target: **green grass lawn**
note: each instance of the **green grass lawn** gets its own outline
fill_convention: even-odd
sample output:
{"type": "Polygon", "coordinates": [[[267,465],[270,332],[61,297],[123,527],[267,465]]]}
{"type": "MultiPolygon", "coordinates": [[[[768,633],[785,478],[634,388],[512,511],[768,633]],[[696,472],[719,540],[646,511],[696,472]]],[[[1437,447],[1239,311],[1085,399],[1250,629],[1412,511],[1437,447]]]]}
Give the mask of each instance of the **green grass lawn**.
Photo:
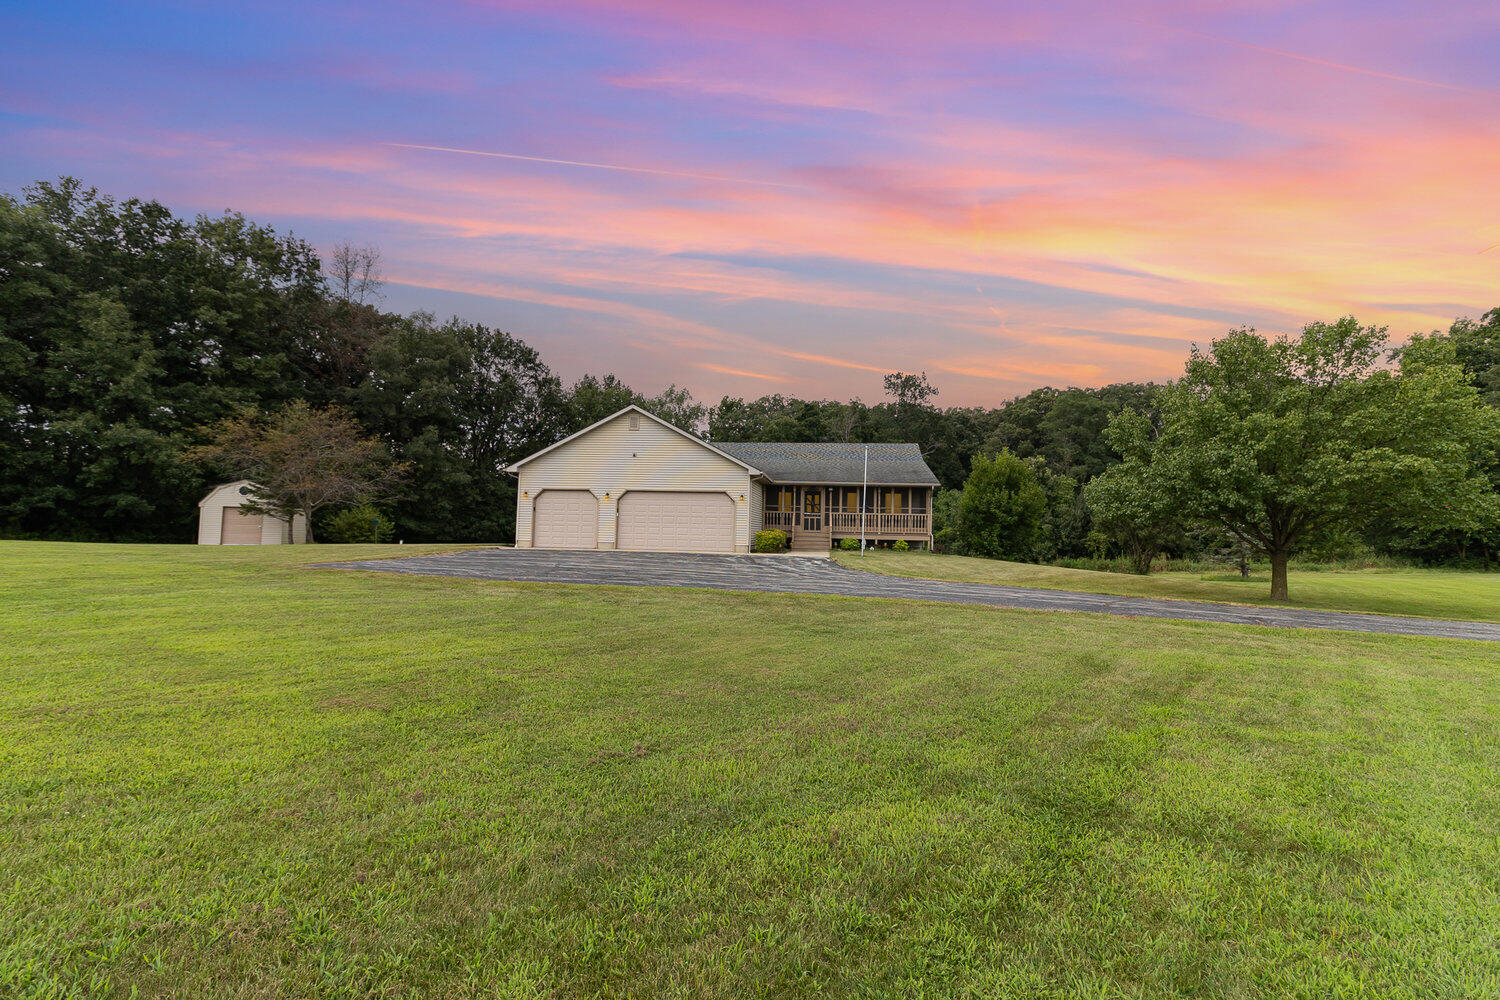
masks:
{"type": "MultiPolygon", "coordinates": [[[[1215,573],[1166,572],[1143,576],[910,551],[872,550],[864,554],[835,552],[835,560],[848,567],[902,576],[1125,595],[1268,605],[1284,603],[1269,600],[1269,568],[1261,567],[1246,581],[1233,569],[1215,573]]],[[[1289,573],[1289,606],[1323,609],[1458,619],[1500,621],[1500,573],[1469,572],[1434,569],[1380,569],[1299,571],[1294,564],[1289,573]]]]}
{"type": "Polygon", "coordinates": [[[515,584],[305,569],[298,562],[394,551],[357,547],[219,549],[0,542],[0,997],[1048,997],[1471,997],[1500,995],[1500,654],[1491,644],[828,597],[515,584]]]}

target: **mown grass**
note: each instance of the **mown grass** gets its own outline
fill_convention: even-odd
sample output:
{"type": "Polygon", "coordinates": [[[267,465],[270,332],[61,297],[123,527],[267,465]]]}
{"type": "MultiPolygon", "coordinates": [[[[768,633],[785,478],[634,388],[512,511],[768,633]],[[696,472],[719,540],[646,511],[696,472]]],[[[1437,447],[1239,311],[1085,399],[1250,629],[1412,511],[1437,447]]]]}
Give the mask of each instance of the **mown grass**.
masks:
{"type": "Polygon", "coordinates": [[[843,598],[529,585],[301,569],[301,559],[358,556],[363,549],[214,549],[0,543],[0,995],[11,997],[806,997],[1473,997],[1500,993],[1500,654],[1483,643],[1108,618],[843,598]]]}
{"type": "Polygon", "coordinates": [[[1500,621],[1500,573],[1410,568],[1376,568],[1342,571],[1297,572],[1294,566],[1289,574],[1289,602],[1272,602],[1269,597],[1269,568],[1260,566],[1245,580],[1232,568],[1209,573],[1163,572],[1144,576],[912,551],[871,550],[863,554],[835,552],[833,557],[844,566],[892,575],[1111,594],[1283,606],[1441,618],[1500,621]]]}

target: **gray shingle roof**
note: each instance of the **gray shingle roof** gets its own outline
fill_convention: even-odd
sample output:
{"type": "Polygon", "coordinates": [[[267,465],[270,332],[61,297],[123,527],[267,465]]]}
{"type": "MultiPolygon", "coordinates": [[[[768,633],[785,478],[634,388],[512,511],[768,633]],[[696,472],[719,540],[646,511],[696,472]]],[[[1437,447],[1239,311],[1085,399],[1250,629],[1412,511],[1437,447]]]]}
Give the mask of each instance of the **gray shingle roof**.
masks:
{"type": "MultiPolygon", "coordinates": [[[[812,483],[857,484],[862,481],[866,445],[859,443],[822,443],[766,442],[729,443],[714,441],[714,447],[764,472],[772,481],[782,483],[812,483]]],[[[918,445],[911,443],[871,443],[869,447],[869,483],[877,485],[938,485],[938,481],[922,458],[918,445]]]]}

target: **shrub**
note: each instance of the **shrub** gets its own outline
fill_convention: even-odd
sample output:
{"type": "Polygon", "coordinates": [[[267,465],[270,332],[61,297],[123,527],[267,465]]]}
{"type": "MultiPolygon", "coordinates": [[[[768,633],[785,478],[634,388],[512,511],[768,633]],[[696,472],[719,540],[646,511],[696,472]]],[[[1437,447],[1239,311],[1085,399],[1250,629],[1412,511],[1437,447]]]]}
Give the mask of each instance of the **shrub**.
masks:
{"type": "MultiPolygon", "coordinates": [[[[1109,468],[1086,485],[1084,495],[1096,530],[1115,542],[1123,553],[1129,557],[1134,572],[1148,575],[1156,558],[1171,549],[1184,547],[1184,527],[1180,512],[1181,506],[1165,489],[1160,469],[1135,457],[1109,468]]],[[[1121,428],[1130,428],[1147,418],[1122,412],[1117,422],[1121,428]]]]}
{"type": "Polygon", "coordinates": [[[372,505],[364,504],[342,510],[328,520],[325,530],[326,536],[332,541],[342,543],[356,543],[387,542],[394,536],[395,523],[372,505]]]}
{"type": "Polygon", "coordinates": [[[838,546],[842,551],[857,551],[859,548],[859,540],[854,538],[844,538],[839,541],[838,546]]]}
{"type": "Polygon", "coordinates": [[[754,537],[754,551],[760,553],[773,553],[786,551],[788,544],[788,537],[786,532],[776,529],[765,529],[757,532],[754,537]]]}
{"type": "Polygon", "coordinates": [[[933,511],[934,547],[936,551],[960,555],[965,554],[958,533],[958,514],[959,504],[962,494],[962,490],[938,489],[934,491],[932,506],[933,511]]]}
{"type": "Polygon", "coordinates": [[[893,543],[892,547],[893,551],[904,552],[908,551],[910,547],[907,541],[903,540],[898,540],[893,543]]]}
{"type": "Polygon", "coordinates": [[[1024,560],[1032,557],[1048,506],[1047,495],[1038,480],[1034,465],[1003,450],[996,456],[977,455],[974,459],[970,475],[964,486],[957,505],[957,535],[965,554],[1001,559],[1024,560]]]}

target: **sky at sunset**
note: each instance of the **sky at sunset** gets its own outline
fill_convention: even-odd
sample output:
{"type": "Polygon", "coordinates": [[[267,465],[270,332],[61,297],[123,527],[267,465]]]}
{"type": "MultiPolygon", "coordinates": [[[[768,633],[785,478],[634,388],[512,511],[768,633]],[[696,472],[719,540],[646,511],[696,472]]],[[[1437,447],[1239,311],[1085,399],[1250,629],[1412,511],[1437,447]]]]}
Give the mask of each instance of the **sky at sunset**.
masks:
{"type": "Polygon", "coordinates": [[[1350,313],[1404,336],[1500,305],[1500,2],[1477,2],[883,3],[555,0],[533,3],[22,3],[0,6],[0,189],[70,173],[114,195],[157,198],[183,214],[232,208],[326,249],[342,239],[382,248],[388,309],[454,313],[507,330],[530,342],[565,379],[611,371],[648,393],[676,381],[703,399],[773,393],[877,401],[883,371],[927,370],[945,405],[995,404],[1034,387],[1167,378],[1179,372],[1187,346],[1244,323],[1275,332],[1350,313]]]}

